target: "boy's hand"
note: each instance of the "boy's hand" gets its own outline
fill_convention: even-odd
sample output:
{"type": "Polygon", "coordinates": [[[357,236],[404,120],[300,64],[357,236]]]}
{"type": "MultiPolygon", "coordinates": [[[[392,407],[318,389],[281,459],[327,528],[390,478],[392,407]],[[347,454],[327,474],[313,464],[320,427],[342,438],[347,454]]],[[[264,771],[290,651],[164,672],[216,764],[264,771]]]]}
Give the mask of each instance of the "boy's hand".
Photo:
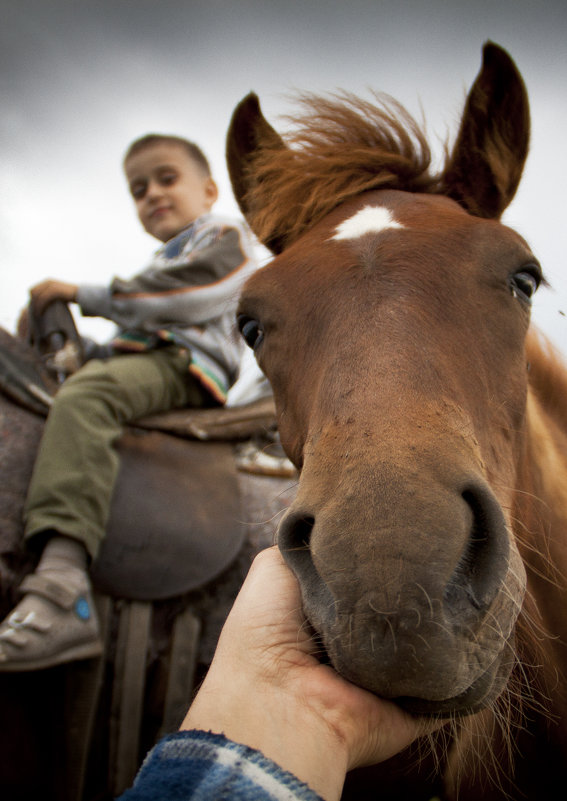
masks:
{"type": "Polygon", "coordinates": [[[43,313],[49,304],[57,300],[61,300],[65,302],[74,302],[76,298],[78,287],[75,285],[51,279],[47,279],[31,288],[30,293],[31,301],[34,312],[39,315],[43,313]]]}

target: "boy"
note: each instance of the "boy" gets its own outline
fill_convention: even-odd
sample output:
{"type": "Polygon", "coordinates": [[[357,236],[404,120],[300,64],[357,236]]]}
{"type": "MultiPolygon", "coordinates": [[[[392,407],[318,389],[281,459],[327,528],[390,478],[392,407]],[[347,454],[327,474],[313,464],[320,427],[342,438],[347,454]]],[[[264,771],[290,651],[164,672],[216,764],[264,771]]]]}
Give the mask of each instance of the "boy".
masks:
{"type": "Polygon", "coordinates": [[[243,224],[218,219],[209,213],[219,194],[205,157],[196,145],[179,137],[151,134],[132,143],[124,159],[125,173],[143,228],[163,243],[146,269],[130,280],[114,279],[109,287],[71,284],[48,280],[31,289],[31,302],[38,315],[55,299],[78,303],[83,314],[105,317],[119,324],[119,334],[112,343],[112,357],[89,361],[62,385],[51,407],[33,472],[25,507],[25,539],[30,545],[43,550],[37,569],[22,582],[23,599],[0,626],[0,671],[31,670],[98,655],[102,649],[87,568],[103,539],[119,463],[114,445],[126,424],[147,414],[185,406],[208,406],[223,403],[236,374],[241,354],[240,345],[231,332],[240,286],[256,267],[251,244],[243,224]]]}

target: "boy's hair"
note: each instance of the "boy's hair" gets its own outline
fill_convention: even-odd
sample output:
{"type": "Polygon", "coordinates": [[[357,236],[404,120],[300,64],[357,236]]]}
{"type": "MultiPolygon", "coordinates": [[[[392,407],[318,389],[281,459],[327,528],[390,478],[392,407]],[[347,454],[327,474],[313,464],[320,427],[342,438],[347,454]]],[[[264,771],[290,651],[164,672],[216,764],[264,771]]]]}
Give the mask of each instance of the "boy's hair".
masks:
{"type": "Polygon", "coordinates": [[[206,157],[198,145],[191,141],[179,136],[173,135],[151,133],[137,139],[130,145],[123,159],[125,165],[129,158],[148,147],[163,144],[174,144],[183,148],[190,157],[203,171],[206,176],[211,177],[211,171],[209,163],[206,157]]]}

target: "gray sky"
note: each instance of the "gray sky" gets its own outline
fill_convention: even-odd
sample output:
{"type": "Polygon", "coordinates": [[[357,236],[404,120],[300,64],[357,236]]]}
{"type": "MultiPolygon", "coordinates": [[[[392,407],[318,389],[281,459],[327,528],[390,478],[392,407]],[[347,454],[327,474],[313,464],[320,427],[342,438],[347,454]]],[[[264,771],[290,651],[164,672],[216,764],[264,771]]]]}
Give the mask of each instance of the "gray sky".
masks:
{"type": "MultiPolygon", "coordinates": [[[[456,129],[465,94],[479,69],[482,43],[489,38],[507,48],[516,61],[527,84],[532,110],[532,147],[522,185],[504,219],[530,242],[554,288],[537,293],[534,320],[567,355],[567,272],[564,268],[564,230],[567,224],[567,149],[564,144],[567,127],[567,5],[564,1],[460,0],[353,0],[340,4],[318,0],[111,0],[0,0],[0,90],[2,99],[0,165],[0,324],[12,331],[19,311],[26,303],[28,287],[49,276],[73,282],[106,283],[116,274],[126,277],[141,269],[158,244],[140,229],[121,172],[122,154],[131,140],[150,131],[177,133],[197,140],[209,156],[221,190],[218,212],[236,214],[224,163],[224,136],[234,106],[251,88],[259,93],[265,114],[278,127],[278,117],[294,109],[288,95],[295,89],[324,92],[344,88],[367,97],[370,88],[390,93],[426,123],[434,150],[441,154],[441,142],[456,129]]],[[[109,329],[92,321],[80,320],[81,330],[102,338],[109,329]]]]}

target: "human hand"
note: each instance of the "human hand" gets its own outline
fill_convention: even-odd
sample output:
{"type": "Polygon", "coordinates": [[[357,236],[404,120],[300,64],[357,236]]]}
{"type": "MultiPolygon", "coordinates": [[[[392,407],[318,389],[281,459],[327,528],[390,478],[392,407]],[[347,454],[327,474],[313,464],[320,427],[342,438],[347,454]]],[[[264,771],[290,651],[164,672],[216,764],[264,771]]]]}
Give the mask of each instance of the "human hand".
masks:
{"type": "Polygon", "coordinates": [[[65,302],[75,302],[78,288],[76,285],[52,279],[47,279],[31,288],[30,293],[32,308],[36,314],[41,315],[49,304],[57,300],[61,300],[65,302]]]}
{"type": "Polygon", "coordinates": [[[302,780],[328,801],[339,799],[346,772],[350,769],[383,761],[403,749],[415,739],[441,725],[416,720],[392,703],[376,697],[341,678],[331,667],[320,664],[315,655],[316,646],[303,614],[298,583],[276,548],[269,548],[257,556],[223,629],[211,668],[181,727],[210,730],[257,749],[302,780]]]}
{"type": "Polygon", "coordinates": [[[30,331],[29,318],[28,308],[27,306],[22,309],[18,318],[16,326],[16,330],[17,336],[21,339],[25,341],[29,340],[30,331]]]}

